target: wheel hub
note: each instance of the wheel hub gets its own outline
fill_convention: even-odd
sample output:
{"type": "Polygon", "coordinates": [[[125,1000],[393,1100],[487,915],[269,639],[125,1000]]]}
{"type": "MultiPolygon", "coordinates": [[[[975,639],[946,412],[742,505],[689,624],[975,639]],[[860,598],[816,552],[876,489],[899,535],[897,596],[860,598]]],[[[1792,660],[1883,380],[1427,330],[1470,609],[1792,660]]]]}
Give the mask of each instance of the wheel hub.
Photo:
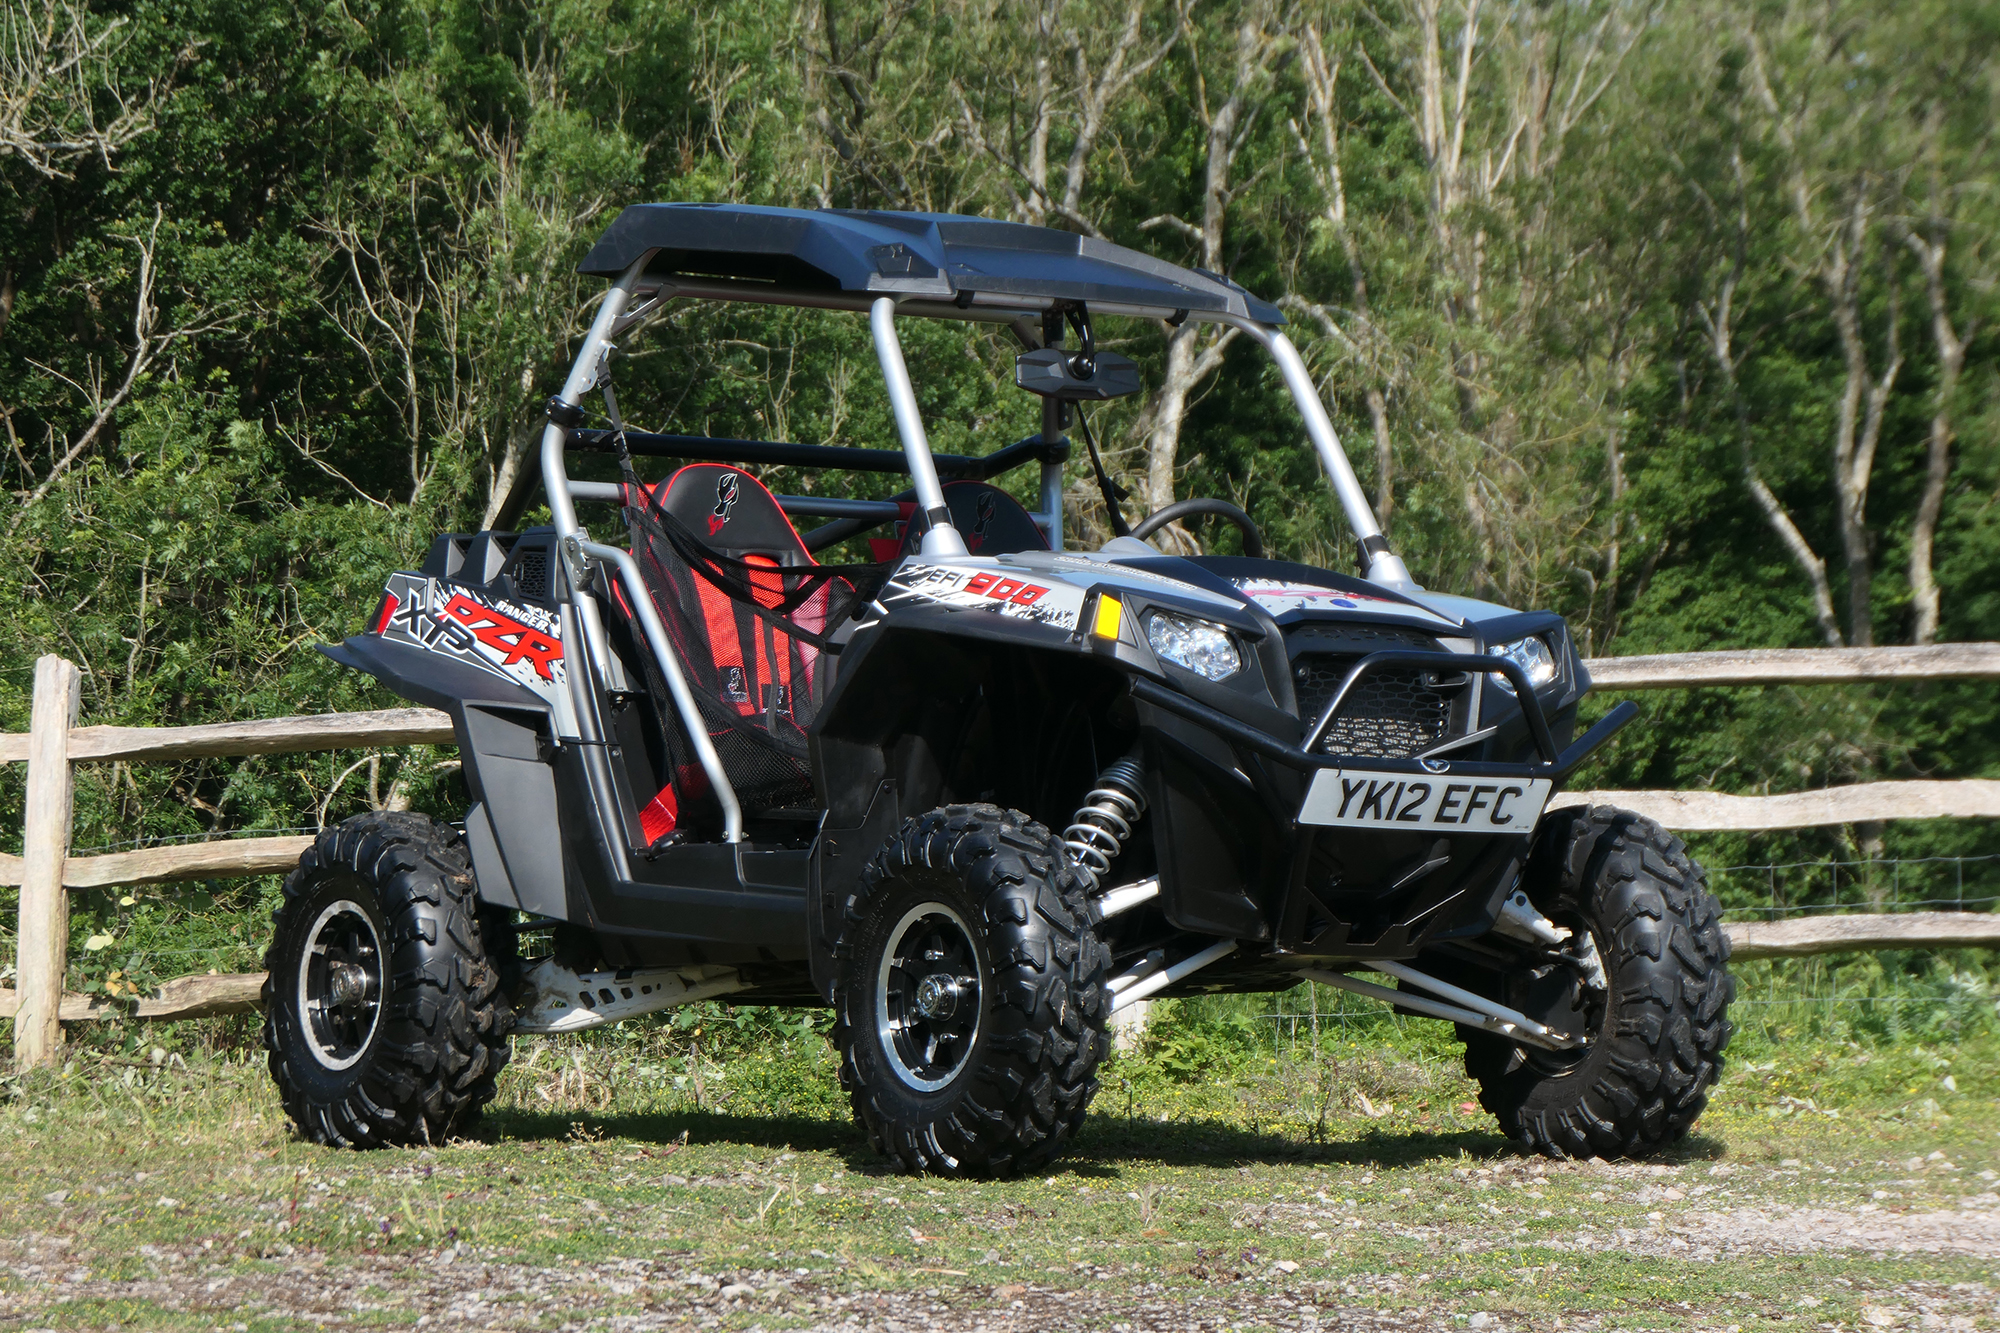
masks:
{"type": "Polygon", "coordinates": [[[926,1019],[938,1021],[948,1020],[954,1016],[957,1007],[961,985],[960,979],[942,974],[932,974],[922,979],[915,992],[915,1008],[917,1013],[926,1019]]]}
{"type": "Polygon", "coordinates": [[[327,905],[314,920],[299,962],[296,986],[298,1017],[314,1059],[328,1070],[345,1070],[357,1063],[370,1045],[380,1020],[384,965],[380,936],[373,918],[357,901],[343,899],[327,905]]]}
{"type": "Polygon", "coordinates": [[[368,987],[368,977],[361,967],[350,963],[339,963],[330,967],[329,1002],[336,1007],[349,1007],[361,1001],[366,997],[368,987]]]}
{"type": "Polygon", "coordinates": [[[910,909],[888,933],[879,964],[876,990],[878,1039],[890,1070],[901,1083],[917,1091],[932,1092],[949,1085],[968,1064],[983,1017],[982,975],[970,928],[956,911],[941,903],[926,903],[910,909]]]}

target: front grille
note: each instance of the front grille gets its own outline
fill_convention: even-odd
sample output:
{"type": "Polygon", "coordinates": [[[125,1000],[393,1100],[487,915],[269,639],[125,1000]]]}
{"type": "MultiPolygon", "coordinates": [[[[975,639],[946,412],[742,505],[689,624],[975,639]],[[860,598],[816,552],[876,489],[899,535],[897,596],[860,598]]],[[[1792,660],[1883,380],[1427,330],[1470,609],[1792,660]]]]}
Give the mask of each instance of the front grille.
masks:
{"type": "MultiPolygon", "coordinates": [[[[1431,748],[1454,733],[1454,703],[1463,691],[1464,676],[1454,673],[1440,682],[1436,673],[1414,667],[1392,666],[1372,672],[1357,683],[1318,746],[1323,753],[1369,758],[1407,758],[1431,748]]],[[[1332,651],[1299,651],[1293,659],[1294,682],[1300,717],[1309,724],[1316,721],[1356,661],[1369,653],[1395,647],[1435,651],[1439,644],[1426,636],[1388,628],[1364,626],[1316,626],[1309,633],[1313,648],[1323,645],[1332,651]]]]}

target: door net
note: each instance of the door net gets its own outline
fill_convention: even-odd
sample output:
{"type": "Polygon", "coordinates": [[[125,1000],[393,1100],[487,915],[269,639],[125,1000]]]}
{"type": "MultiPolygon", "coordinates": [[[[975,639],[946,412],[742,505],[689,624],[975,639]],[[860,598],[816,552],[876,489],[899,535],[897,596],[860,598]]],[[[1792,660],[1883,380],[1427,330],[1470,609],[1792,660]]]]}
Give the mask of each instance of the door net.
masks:
{"type": "MultiPolygon", "coordinates": [[[[806,733],[830,683],[835,631],[874,599],[889,565],[817,565],[792,534],[793,549],[730,555],[708,545],[661,504],[667,483],[649,487],[625,464],[624,508],[637,564],[724,768],[747,815],[814,802],[806,733]]],[[[662,826],[696,837],[711,836],[720,826],[720,812],[657,663],[645,652],[647,686],[664,731],[670,782],[648,808],[645,824],[649,839],[662,826]]],[[[633,638],[643,645],[643,629],[632,623],[633,638]]]]}

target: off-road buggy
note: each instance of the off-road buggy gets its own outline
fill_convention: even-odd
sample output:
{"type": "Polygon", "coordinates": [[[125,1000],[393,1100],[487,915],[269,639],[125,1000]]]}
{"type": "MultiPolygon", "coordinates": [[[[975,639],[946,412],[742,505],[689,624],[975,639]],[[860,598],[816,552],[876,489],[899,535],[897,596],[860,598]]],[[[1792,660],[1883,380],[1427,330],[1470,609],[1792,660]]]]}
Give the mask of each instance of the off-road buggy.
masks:
{"type": "Polygon", "coordinates": [[[496,530],[437,538],[420,570],[392,575],[368,629],[323,652],[452,717],[470,803],[456,824],[403,813],[364,814],[323,832],[287,881],[269,959],[265,1040],[286,1108],[308,1138],[353,1146],[432,1140],[461,1128],[493,1094],[512,1032],[568,1033],[704,999],[833,1007],[842,1082],[873,1144],[911,1171],[972,1175],[1037,1169],[1082,1125],[1113,1011],[1150,996],[1286,989],[1305,977],[1455,1023],[1485,1103],[1509,1136],[1553,1155],[1644,1154],[1686,1133],[1719,1070],[1733,986],[1716,902],[1677,839],[1615,808],[1549,808],[1563,779],[1636,713],[1628,702],[1573,739],[1587,677],[1562,618],[1422,590],[1383,537],[1278,310],[1229,281],[1076,234],[970,217],[669,204],[626,208],[585,258],[582,271],[612,280],[543,433],[539,464],[506,499],[496,530]],[[1076,405],[1137,391],[1138,367],[1095,346],[1096,318],[1230,324],[1272,355],[1358,543],[1360,578],[1269,558],[1249,516],[1219,499],[1170,504],[1092,552],[1064,549],[1063,472],[1076,405]],[[675,299],[765,303],[868,315],[901,451],[655,434],[625,427],[608,379],[613,344],[675,299]],[[1043,399],[1040,433],[976,457],[933,456],[895,329],[904,318],[995,322],[1020,339],[1016,384],[1043,399]],[[752,469],[777,467],[908,474],[903,496],[872,501],[770,493],[752,469]],[[1168,557],[1144,538],[1196,512],[1240,528],[1244,556],[1168,557]],[[1040,470],[1036,513],[992,481],[1031,464],[1040,470]],[[875,563],[822,565],[814,554],[871,534],[875,563]],[[552,524],[512,531],[539,480],[552,524]],[[597,505],[627,544],[593,538],[577,515],[597,505]]]}

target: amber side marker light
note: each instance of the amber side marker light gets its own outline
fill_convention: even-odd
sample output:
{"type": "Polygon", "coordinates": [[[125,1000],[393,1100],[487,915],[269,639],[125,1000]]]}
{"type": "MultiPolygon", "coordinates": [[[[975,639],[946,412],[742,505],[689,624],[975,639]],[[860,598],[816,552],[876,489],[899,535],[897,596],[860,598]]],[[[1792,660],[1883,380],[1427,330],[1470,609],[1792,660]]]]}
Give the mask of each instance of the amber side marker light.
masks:
{"type": "Polygon", "coordinates": [[[1100,594],[1097,602],[1092,631],[1094,637],[1116,641],[1120,636],[1122,621],[1122,603],[1115,597],[1108,594],[1100,594]]]}

